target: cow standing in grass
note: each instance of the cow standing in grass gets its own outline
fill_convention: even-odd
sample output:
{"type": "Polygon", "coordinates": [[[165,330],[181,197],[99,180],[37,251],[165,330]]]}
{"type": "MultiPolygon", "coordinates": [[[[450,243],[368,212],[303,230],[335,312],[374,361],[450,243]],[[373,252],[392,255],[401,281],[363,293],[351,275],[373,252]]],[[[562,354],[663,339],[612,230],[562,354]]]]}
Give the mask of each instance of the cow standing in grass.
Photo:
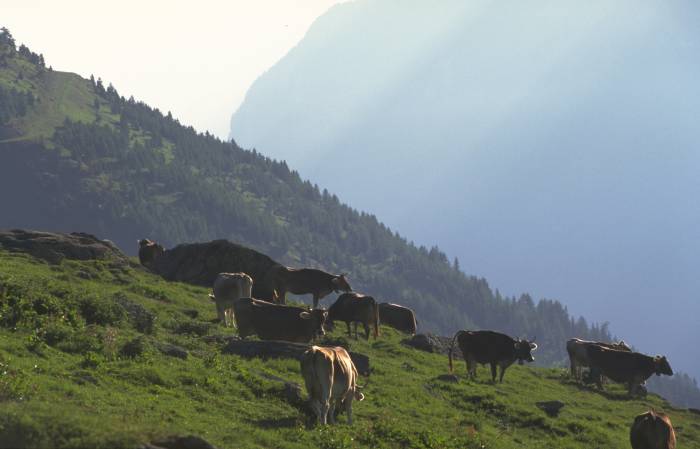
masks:
{"type": "MultiPolygon", "coordinates": [[[[597,345],[606,348],[630,352],[631,348],[623,341],[616,343],[595,342],[583,340],[576,338],[567,340],[566,347],[570,360],[570,365],[571,377],[580,380],[581,378],[581,367],[590,367],[590,362],[587,351],[587,347],[591,345],[597,345]]],[[[592,378],[596,377],[594,374],[592,378]]]]}
{"type": "Polygon", "coordinates": [[[235,326],[234,315],[234,303],[241,298],[248,298],[252,296],[253,279],[245,273],[219,273],[213,285],[213,294],[208,295],[216,303],[217,315],[219,321],[224,323],[225,326],[235,326]]]}
{"type": "Polygon", "coordinates": [[[453,338],[449,352],[449,364],[450,372],[453,372],[453,353],[455,342],[457,342],[465,360],[468,374],[472,379],[476,379],[476,372],[477,364],[490,364],[492,377],[492,381],[495,382],[498,367],[500,367],[500,375],[499,382],[503,381],[505,370],[517,360],[521,365],[524,361],[531,362],[535,360],[530,352],[538,348],[534,342],[520,339],[516,340],[504,334],[492,331],[468,331],[462,330],[457,332],[453,338]]]}
{"type": "Polygon", "coordinates": [[[358,323],[362,323],[365,331],[365,338],[369,341],[370,328],[373,324],[375,340],[379,335],[379,311],[377,301],[372,297],[353,292],[341,294],[336,301],[329,309],[328,314],[327,327],[332,330],[334,326],[334,321],[342,321],[346,323],[348,336],[351,336],[351,332],[350,323],[354,323],[355,339],[358,339],[357,328],[358,323]]]}
{"type": "Polygon", "coordinates": [[[313,295],[313,308],[316,309],[320,300],[332,292],[350,292],[352,290],[344,274],[336,275],[325,272],[321,270],[305,268],[300,269],[296,269],[280,266],[275,268],[272,274],[272,281],[279,300],[282,304],[286,303],[286,292],[298,295],[302,295],[309,294],[313,295]]]}
{"type": "Polygon", "coordinates": [[[319,424],[335,423],[335,409],[344,409],[347,414],[348,424],[352,425],[352,404],[355,399],[362,402],[364,395],[359,391],[360,387],[357,384],[358,372],[349,355],[343,347],[325,347],[313,346],[303,354],[300,361],[301,371],[309,397],[310,405],[317,417],[319,424]]]}
{"type": "MultiPolygon", "coordinates": [[[[633,395],[637,390],[642,390],[642,386],[651,375],[674,375],[670,365],[665,356],[659,356],[653,357],[638,353],[610,349],[595,345],[587,346],[587,354],[591,364],[591,369],[597,370],[604,376],[616,382],[627,384],[629,394],[633,395]]],[[[601,376],[597,380],[598,388],[603,388],[601,376]]]]}
{"type": "Polygon", "coordinates": [[[276,304],[250,298],[243,298],[238,300],[234,306],[236,311],[236,317],[239,327],[239,336],[244,337],[254,334],[263,340],[280,340],[301,343],[308,343],[317,337],[324,335],[324,325],[328,312],[321,309],[307,310],[303,308],[276,304]]]}
{"type": "Polygon", "coordinates": [[[633,449],[676,449],[676,439],[674,430],[669,417],[664,414],[655,412],[651,410],[636,417],[630,429],[630,441],[633,449]]]}

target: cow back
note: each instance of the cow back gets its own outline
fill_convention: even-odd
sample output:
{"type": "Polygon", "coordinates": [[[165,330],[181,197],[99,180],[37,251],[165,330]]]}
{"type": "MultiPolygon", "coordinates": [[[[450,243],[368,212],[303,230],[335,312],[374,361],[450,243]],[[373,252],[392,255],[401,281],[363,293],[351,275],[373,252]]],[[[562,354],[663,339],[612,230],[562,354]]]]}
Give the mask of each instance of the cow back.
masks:
{"type": "Polygon", "coordinates": [[[381,303],[378,305],[379,309],[379,315],[381,323],[388,325],[400,331],[408,333],[412,335],[416,334],[416,321],[414,311],[408,308],[397,304],[385,303],[381,303]]]}
{"type": "Polygon", "coordinates": [[[635,419],[630,430],[630,441],[633,449],[676,449],[676,439],[674,429],[668,416],[651,411],[638,415],[635,419]]]}
{"type": "Polygon", "coordinates": [[[609,349],[595,344],[586,347],[591,366],[598,370],[605,376],[617,382],[623,383],[632,381],[641,382],[649,378],[654,372],[654,362],[653,358],[639,353],[609,349]]]}

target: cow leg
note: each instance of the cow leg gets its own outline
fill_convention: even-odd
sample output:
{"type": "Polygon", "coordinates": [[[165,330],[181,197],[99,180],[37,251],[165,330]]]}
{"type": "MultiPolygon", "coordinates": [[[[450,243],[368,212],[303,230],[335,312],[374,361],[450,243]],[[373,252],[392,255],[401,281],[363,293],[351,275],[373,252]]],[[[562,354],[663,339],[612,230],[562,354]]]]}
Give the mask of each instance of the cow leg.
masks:
{"type": "Polygon", "coordinates": [[[363,323],[364,328],[365,330],[365,334],[366,340],[369,340],[370,334],[370,327],[367,323],[363,323]]]}
{"type": "Polygon", "coordinates": [[[506,365],[500,365],[500,373],[499,382],[502,383],[503,381],[504,374],[507,367],[506,365]]]}
{"type": "Polygon", "coordinates": [[[573,359],[570,359],[570,376],[575,379],[579,378],[577,376],[577,374],[576,365],[573,359]]]}
{"type": "Polygon", "coordinates": [[[218,319],[220,323],[224,323],[225,326],[226,324],[226,320],[224,307],[222,302],[216,302],[217,316],[218,319]]]}
{"type": "Polygon", "coordinates": [[[348,394],[344,402],[344,407],[347,415],[348,425],[352,425],[352,402],[354,398],[354,394],[348,394]]]}
{"type": "Polygon", "coordinates": [[[328,416],[327,420],[329,424],[335,424],[336,422],[336,401],[330,401],[329,406],[328,412],[328,416]]]}
{"type": "Polygon", "coordinates": [[[314,294],[313,297],[313,309],[314,309],[318,308],[318,304],[320,299],[318,295],[319,294],[314,294]]]}
{"type": "Polygon", "coordinates": [[[348,337],[351,337],[352,335],[351,329],[350,322],[346,322],[347,330],[348,337]]]}
{"type": "Polygon", "coordinates": [[[492,381],[494,384],[496,380],[497,370],[497,364],[492,362],[490,365],[492,377],[492,381]]]}

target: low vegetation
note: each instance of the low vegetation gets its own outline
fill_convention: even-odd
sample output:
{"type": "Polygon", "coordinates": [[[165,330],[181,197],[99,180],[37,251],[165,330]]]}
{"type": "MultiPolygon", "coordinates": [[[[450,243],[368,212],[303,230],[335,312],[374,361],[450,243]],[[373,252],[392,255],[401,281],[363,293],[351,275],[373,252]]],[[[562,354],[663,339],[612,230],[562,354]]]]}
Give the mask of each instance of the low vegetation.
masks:
{"type": "Polygon", "coordinates": [[[276,447],[281,448],[342,448],[365,447],[388,448],[628,448],[628,429],[635,415],[651,407],[669,413],[678,430],[679,448],[700,447],[700,418],[687,411],[676,409],[652,394],[645,400],[628,398],[622,386],[609,385],[604,393],[570,381],[565,370],[515,366],[508,370],[503,384],[491,385],[486,367],[479,369],[477,381],[467,381],[463,363],[456,364],[457,383],[437,377],[447,373],[447,356],[418,351],[401,343],[403,336],[384,326],[381,338],[367,342],[346,339],[339,329],[327,341],[346,342],[352,350],[369,356],[372,369],[371,380],[364,379],[366,399],[354,405],[355,424],[318,427],[302,405],[288,401],[282,380],[302,384],[297,360],[266,360],[225,355],[220,351],[233,331],[215,323],[215,309],[207,297],[208,289],[163,281],[137,265],[107,260],[79,262],[68,260],[52,265],[23,254],[0,251],[0,447],[25,448],[128,448],[166,436],[195,434],[222,448],[276,447]],[[555,418],[535,406],[536,401],[562,400],[566,405],[555,418]]]}

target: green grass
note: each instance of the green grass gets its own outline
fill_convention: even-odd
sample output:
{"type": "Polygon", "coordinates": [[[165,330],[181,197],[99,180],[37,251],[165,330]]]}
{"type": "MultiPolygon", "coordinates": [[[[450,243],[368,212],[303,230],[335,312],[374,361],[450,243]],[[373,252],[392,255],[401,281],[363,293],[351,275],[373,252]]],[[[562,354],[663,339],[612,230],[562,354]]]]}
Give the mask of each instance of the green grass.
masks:
{"type": "Polygon", "coordinates": [[[461,381],[453,384],[436,379],[447,371],[447,357],[421,352],[400,344],[401,336],[387,327],[378,341],[350,341],[352,350],[370,355],[373,373],[365,391],[366,400],[355,404],[355,423],[319,428],[299,409],[284,401],[280,385],[261,376],[264,372],[301,384],[297,360],[248,360],[221,354],[221,344],[205,342],[204,334],[229,334],[233,331],[212,323],[216,313],[207,297],[207,289],[163,281],[135,266],[126,267],[103,261],[81,262],[65,261],[55,267],[24,255],[0,252],[0,441],[11,446],[38,448],[121,448],[169,434],[197,434],[221,448],[247,447],[322,448],[370,447],[389,448],[627,448],[629,426],[634,416],[650,407],[668,412],[678,430],[679,448],[700,447],[700,418],[671,406],[652,394],[645,400],[627,398],[621,386],[608,386],[605,393],[570,382],[564,370],[511,366],[503,384],[492,385],[486,368],[480,368],[478,381],[465,380],[463,362],[456,366],[461,381]],[[533,405],[538,401],[555,399],[567,403],[558,418],[551,418],[533,405]],[[171,343],[187,349],[191,355],[185,360],[166,356],[155,349],[159,343],[171,343]],[[124,302],[142,306],[142,315],[153,318],[146,326],[125,311],[124,302]]]}

